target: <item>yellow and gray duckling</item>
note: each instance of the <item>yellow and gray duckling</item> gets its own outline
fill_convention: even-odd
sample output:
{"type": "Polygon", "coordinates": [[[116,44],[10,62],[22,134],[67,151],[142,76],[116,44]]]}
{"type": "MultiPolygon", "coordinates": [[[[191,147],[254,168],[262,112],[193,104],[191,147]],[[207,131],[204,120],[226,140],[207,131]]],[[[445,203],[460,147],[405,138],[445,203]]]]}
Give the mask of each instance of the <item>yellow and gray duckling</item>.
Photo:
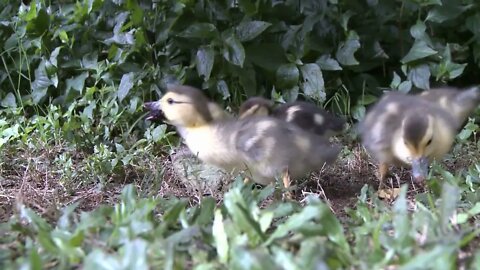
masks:
{"type": "Polygon", "coordinates": [[[436,103],[423,99],[418,96],[408,95],[397,92],[388,92],[368,112],[364,120],[360,123],[359,128],[363,145],[379,163],[379,190],[383,188],[383,183],[388,173],[389,164],[398,166],[407,165],[411,166],[413,178],[417,182],[421,182],[427,177],[429,164],[434,159],[440,159],[450,150],[461,122],[436,103]]]}
{"type": "MultiPolygon", "coordinates": [[[[210,113],[212,117],[212,119],[217,120],[232,118],[233,116],[226,112],[221,106],[214,102],[209,101],[207,106],[210,113]]],[[[148,115],[147,116],[147,120],[155,120],[160,119],[162,115],[160,110],[150,110],[148,115]]],[[[146,103],[146,106],[148,110],[149,103],[146,103]]]]}
{"type": "Polygon", "coordinates": [[[242,104],[239,110],[239,117],[244,118],[252,116],[265,116],[269,115],[276,118],[293,124],[305,130],[321,136],[328,137],[338,134],[344,129],[345,124],[345,120],[338,117],[311,103],[300,101],[285,103],[275,107],[274,102],[262,97],[251,97],[242,104]]]}
{"type": "Polygon", "coordinates": [[[333,146],[324,138],[303,130],[293,125],[272,117],[250,117],[242,119],[227,118],[219,119],[214,119],[209,109],[209,101],[200,90],[189,86],[175,86],[169,88],[165,95],[158,101],[146,103],[145,107],[150,110],[153,117],[157,117],[160,110],[168,122],[175,126],[189,148],[199,159],[208,164],[215,165],[228,171],[245,170],[254,181],[261,184],[269,184],[278,176],[283,176],[284,186],[289,187],[289,177],[302,177],[314,170],[321,169],[325,163],[332,163],[336,158],[340,150],[340,146],[333,146]]]}
{"type": "MultiPolygon", "coordinates": [[[[471,87],[467,89],[463,90],[457,88],[449,87],[443,87],[441,88],[436,88],[421,92],[419,96],[426,100],[436,103],[453,115],[458,122],[465,123],[467,119],[474,111],[480,103],[480,87],[471,87]]],[[[464,125],[462,124],[460,127],[464,125]]]]}

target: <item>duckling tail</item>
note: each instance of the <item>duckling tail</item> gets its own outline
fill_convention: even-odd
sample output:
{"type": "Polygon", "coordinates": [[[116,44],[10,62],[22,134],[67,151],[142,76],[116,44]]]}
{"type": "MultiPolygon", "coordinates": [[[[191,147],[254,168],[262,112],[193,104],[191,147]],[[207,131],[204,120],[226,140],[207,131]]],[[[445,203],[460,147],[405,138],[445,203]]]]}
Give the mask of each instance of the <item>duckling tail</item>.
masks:
{"type": "Polygon", "coordinates": [[[462,104],[473,102],[475,105],[476,106],[480,101],[480,88],[477,86],[475,86],[468,89],[467,89],[457,96],[457,100],[462,104]]]}
{"type": "Polygon", "coordinates": [[[345,127],[346,123],[346,121],[344,118],[333,115],[331,121],[331,130],[336,133],[339,133],[343,131],[345,127]]]}

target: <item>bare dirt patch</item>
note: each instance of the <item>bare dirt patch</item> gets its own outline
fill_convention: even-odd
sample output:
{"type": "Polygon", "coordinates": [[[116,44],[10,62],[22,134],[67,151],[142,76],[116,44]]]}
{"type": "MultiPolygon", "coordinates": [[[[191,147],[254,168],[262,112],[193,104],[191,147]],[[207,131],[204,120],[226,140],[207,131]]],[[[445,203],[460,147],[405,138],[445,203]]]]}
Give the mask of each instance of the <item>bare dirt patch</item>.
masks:
{"type": "MultiPolygon", "coordinates": [[[[117,201],[120,193],[125,185],[133,183],[141,195],[146,196],[174,197],[187,199],[191,205],[198,204],[204,196],[211,196],[220,202],[224,193],[229,189],[230,183],[224,183],[213,190],[200,190],[187,185],[179,179],[172,167],[172,159],[168,156],[162,156],[147,155],[143,157],[138,157],[135,166],[126,167],[123,172],[111,174],[105,183],[91,182],[78,183],[74,180],[66,181],[61,172],[62,168],[55,160],[58,156],[65,152],[65,148],[54,146],[45,150],[31,151],[17,148],[3,151],[0,163],[0,222],[7,221],[16,210],[16,206],[21,203],[33,209],[43,216],[52,221],[57,220],[60,210],[65,206],[74,203],[79,203],[78,210],[88,211],[96,208],[101,204],[112,204],[117,201]]],[[[342,221],[346,216],[345,207],[354,207],[363,185],[370,185],[376,188],[378,184],[376,176],[376,164],[366,153],[360,144],[349,143],[354,146],[349,148],[342,155],[333,166],[329,166],[318,172],[313,173],[308,179],[294,182],[296,189],[294,193],[294,200],[303,201],[307,196],[312,195],[319,197],[329,204],[332,210],[342,221]]],[[[477,159],[472,159],[477,148],[474,142],[461,147],[457,146],[444,163],[444,167],[453,172],[459,169],[464,169],[471,165],[477,159]]],[[[392,187],[398,187],[404,183],[409,183],[409,194],[411,198],[421,190],[412,183],[409,170],[404,168],[392,168],[391,175],[387,184],[392,187]]],[[[85,165],[83,161],[85,157],[81,153],[77,153],[72,160],[72,169],[81,171],[85,165]]],[[[270,199],[262,204],[269,204],[270,199]]]]}

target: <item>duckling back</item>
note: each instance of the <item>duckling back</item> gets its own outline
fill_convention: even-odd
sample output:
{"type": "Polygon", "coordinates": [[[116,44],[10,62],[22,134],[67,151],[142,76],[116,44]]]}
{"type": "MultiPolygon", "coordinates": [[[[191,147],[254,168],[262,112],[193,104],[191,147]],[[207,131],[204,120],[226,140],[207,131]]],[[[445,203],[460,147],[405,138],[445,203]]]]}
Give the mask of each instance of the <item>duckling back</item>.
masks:
{"type": "Polygon", "coordinates": [[[269,117],[252,117],[239,122],[240,127],[234,139],[237,150],[241,155],[256,181],[265,184],[271,182],[275,176],[279,176],[287,168],[292,177],[299,177],[306,176],[309,172],[321,169],[325,163],[329,164],[334,162],[340,151],[340,146],[331,146],[325,138],[303,130],[296,126],[285,122],[281,120],[269,117]]]}
{"type": "Polygon", "coordinates": [[[265,98],[261,97],[251,97],[244,102],[243,102],[239,109],[239,117],[240,119],[252,116],[266,116],[271,115],[273,109],[274,103],[274,102],[265,98]]]}
{"type": "Polygon", "coordinates": [[[211,102],[211,100],[208,104],[208,108],[211,115],[214,120],[219,120],[231,118],[232,116],[224,110],[221,106],[214,102],[211,102]]]}
{"type": "Polygon", "coordinates": [[[419,94],[419,96],[425,100],[433,102],[437,104],[450,113],[455,117],[458,122],[463,123],[467,120],[468,116],[475,110],[480,103],[480,89],[477,87],[472,87],[466,90],[462,90],[455,88],[449,88],[445,87],[445,88],[430,89],[419,94]]]}
{"type": "Polygon", "coordinates": [[[340,133],[344,128],[346,121],[338,117],[311,103],[300,101],[287,103],[274,107],[274,103],[270,100],[260,97],[251,97],[241,105],[239,112],[240,118],[244,118],[254,116],[265,116],[269,115],[276,118],[293,124],[306,131],[327,137],[340,133]]]}
{"type": "Polygon", "coordinates": [[[278,118],[294,124],[307,131],[320,135],[328,137],[340,133],[344,128],[346,121],[322,109],[311,103],[307,102],[297,101],[298,102],[287,103],[280,105],[273,111],[272,115],[278,118]]]}

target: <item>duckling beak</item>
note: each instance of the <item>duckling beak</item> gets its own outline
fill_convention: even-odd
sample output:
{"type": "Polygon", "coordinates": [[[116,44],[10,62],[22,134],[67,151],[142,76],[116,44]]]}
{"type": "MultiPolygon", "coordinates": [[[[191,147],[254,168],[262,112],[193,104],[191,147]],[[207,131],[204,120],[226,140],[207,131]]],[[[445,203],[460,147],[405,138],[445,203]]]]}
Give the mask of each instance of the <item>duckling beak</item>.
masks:
{"type": "Polygon", "coordinates": [[[160,108],[159,104],[160,103],[155,101],[153,102],[148,102],[144,103],[144,108],[149,111],[149,113],[146,118],[148,120],[152,121],[160,119],[164,118],[163,117],[163,113],[160,108]]]}
{"type": "Polygon", "coordinates": [[[421,156],[422,157],[414,158],[412,161],[412,165],[411,163],[412,168],[412,172],[415,182],[420,183],[424,181],[427,177],[428,173],[429,161],[427,157],[421,156]]]}

